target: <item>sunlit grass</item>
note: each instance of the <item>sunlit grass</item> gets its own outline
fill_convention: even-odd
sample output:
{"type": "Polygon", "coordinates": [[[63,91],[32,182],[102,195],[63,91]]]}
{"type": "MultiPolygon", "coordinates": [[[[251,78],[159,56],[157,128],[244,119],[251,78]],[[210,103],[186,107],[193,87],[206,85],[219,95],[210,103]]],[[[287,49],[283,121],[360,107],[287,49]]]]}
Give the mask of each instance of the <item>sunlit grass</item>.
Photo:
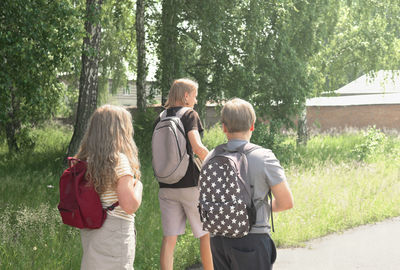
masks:
{"type": "Polygon", "coordinates": [[[379,221],[386,218],[400,215],[400,187],[399,164],[393,164],[381,162],[370,164],[361,164],[353,162],[348,164],[328,164],[305,170],[293,167],[289,170],[287,176],[295,198],[295,207],[289,211],[275,214],[275,225],[276,231],[272,236],[279,246],[296,246],[307,240],[363,224],[379,221]]]}

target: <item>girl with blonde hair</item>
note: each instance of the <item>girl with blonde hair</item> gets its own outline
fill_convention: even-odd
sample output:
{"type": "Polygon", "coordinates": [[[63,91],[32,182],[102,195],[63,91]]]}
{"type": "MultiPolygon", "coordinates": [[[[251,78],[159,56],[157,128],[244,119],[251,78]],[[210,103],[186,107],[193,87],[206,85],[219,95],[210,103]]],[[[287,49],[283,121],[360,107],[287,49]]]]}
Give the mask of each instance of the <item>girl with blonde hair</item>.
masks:
{"type": "Polygon", "coordinates": [[[118,201],[120,205],[111,211],[107,211],[107,218],[100,229],[81,229],[81,236],[83,251],[81,269],[132,269],[135,255],[136,237],[134,221],[135,213],[141,204],[143,187],[140,178],[140,167],[137,148],[133,138],[133,130],[131,114],[123,108],[111,105],[105,105],[100,107],[93,113],[76,157],[87,162],[87,179],[92,183],[99,194],[103,209],[118,201]]]}
{"type": "MultiPolygon", "coordinates": [[[[208,232],[203,231],[197,206],[198,205],[199,191],[198,185],[199,169],[195,164],[193,158],[191,158],[186,172],[183,178],[174,184],[159,183],[159,199],[163,232],[163,237],[160,255],[160,265],[162,270],[173,270],[173,257],[178,235],[184,234],[186,221],[189,220],[194,237],[200,238],[200,251],[203,269],[208,270],[213,269],[212,259],[210,247],[210,238],[208,232]]],[[[174,80],[171,86],[167,101],[164,107],[166,108],[166,116],[175,116],[180,110],[184,110],[181,119],[185,131],[187,152],[191,157],[195,154],[202,160],[207,156],[208,150],[202,143],[201,136],[203,129],[200,119],[197,112],[193,108],[197,101],[198,84],[192,80],[185,78],[174,80]]],[[[158,116],[155,125],[161,120],[158,116]]]]}

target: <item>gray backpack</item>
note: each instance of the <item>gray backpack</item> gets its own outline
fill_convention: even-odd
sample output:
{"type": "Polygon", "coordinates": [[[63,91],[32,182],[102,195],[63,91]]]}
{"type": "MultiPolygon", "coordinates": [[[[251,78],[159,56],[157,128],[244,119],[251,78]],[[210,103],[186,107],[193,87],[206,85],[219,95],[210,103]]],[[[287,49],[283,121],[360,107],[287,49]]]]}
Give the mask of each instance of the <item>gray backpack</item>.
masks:
{"type": "Polygon", "coordinates": [[[160,115],[160,120],[155,127],[152,138],[152,164],[155,177],[160,183],[173,184],[181,180],[186,173],[190,158],[187,152],[186,145],[186,136],[183,124],[182,125],[181,118],[185,112],[192,108],[186,107],[182,107],[176,114],[175,116],[167,116],[167,112],[165,109],[160,115]]]}

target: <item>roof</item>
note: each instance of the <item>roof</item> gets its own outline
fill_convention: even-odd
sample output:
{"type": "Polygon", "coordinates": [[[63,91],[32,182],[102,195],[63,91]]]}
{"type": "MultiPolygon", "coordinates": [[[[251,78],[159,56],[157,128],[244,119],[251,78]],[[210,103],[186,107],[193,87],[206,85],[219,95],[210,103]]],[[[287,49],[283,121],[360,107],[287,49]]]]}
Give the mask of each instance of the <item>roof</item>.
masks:
{"type": "Polygon", "coordinates": [[[375,76],[368,75],[366,74],[362,76],[348,84],[335,91],[336,94],[343,95],[360,95],[369,94],[392,93],[400,93],[400,71],[398,70],[393,71],[387,70],[381,70],[377,72],[376,71],[375,76]]]}
{"type": "Polygon", "coordinates": [[[359,95],[344,96],[328,97],[319,97],[315,98],[307,99],[306,106],[341,106],[364,105],[379,105],[396,104],[400,104],[400,93],[395,93],[389,94],[384,94],[359,95]]]}
{"type": "Polygon", "coordinates": [[[326,96],[307,99],[306,104],[308,106],[341,106],[364,105],[400,104],[400,70],[391,71],[389,70],[380,70],[372,76],[366,74],[335,91],[336,96],[326,96]]]}

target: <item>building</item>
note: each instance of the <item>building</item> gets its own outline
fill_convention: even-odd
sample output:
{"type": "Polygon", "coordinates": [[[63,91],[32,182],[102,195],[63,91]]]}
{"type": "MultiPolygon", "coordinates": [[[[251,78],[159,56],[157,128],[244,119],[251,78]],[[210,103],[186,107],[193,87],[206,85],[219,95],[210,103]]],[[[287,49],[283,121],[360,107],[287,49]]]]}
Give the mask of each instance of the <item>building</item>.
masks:
{"type": "MultiPolygon", "coordinates": [[[[117,105],[129,107],[136,107],[137,105],[137,100],[136,81],[132,80],[128,80],[126,84],[123,86],[118,88],[117,92],[115,94],[111,94],[109,101],[109,103],[111,103],[117,105]]],[[[153,100],[149,103],[154,104],[161,104],[161,94],[156,94],[153,100]]],[[[146,96],[150,95],[152,84],[150,81],[146,83],[146,96]]],[[[110,82],[109,89],[111,89],[111,79],[110,82]]]]}
{"type": "Polygon", "coordinates": [[[326,96],[308,99],[306,103],[307,107],[307,123],[309,128],[325,131],[333,129],[342,130],[346,128],[364,128],[375,125],[378,128],[400,130],[400,76],[399,71],[387,71],[381,70],[376,73],[374,77],[364,75],[350,83],[335,91],[336,96],[326,96]]]}

